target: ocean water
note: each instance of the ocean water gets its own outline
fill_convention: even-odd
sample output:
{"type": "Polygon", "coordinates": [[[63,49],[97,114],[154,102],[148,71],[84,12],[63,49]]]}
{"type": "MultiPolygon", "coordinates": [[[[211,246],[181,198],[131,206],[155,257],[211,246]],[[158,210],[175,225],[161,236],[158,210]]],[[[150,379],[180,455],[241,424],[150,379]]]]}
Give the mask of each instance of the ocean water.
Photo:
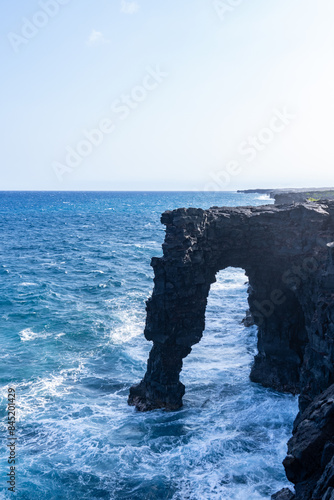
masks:
{"type": "Polygon", "coordinates": [[[297,398],[264,388],[249,381],[250,368],[256,348],[256,327],[245,329],[241,323],[247,308],[247,287],[244,272],[239,269],[228,269],[220,273],[210,292],[204,337],[185,360],[181,378],[186,387],[183,409],[175,412],[155,411],[142,414],[127,405],[128,388],[143,377],[151,344],[144,339],[145,302],[151,293],[153,284],[150,257],[160,256],[165,229],[160,223],[160,215],[164,210],[187,206],[207,208],[211,206],[259,205],[273,202],[257,195],[229,193],[86,193],[40,193],[0,192],[0,245],[1,391],[0,412],[2,437],[7,437],[7,391],[9,386],[16,389],[17,419],[16,494],[8,492],[6,482],[8,450],[2,447],[0,459],[0,499],[17,498],[21,500],[170,499],[176,500],[269,499],[272,493],[288,485],[282,464],[297,408],[297,398]]]}

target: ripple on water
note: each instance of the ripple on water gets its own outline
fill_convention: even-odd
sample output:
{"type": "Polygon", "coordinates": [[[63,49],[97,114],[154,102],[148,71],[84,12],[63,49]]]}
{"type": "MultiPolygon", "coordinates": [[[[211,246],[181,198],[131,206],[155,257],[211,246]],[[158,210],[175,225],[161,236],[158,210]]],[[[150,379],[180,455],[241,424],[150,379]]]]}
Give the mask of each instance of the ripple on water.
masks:
{"type": "Polygon", "coordinates": [[[228,193],[1,193],[0,245],[6,258],[0,266],[0,275],[4,277],[1,302],[4,327],[0,332],[2,345],[6,352],[0,371],[2,383],[0,408],[4,408],[8,381],[15,383],[18,403],[18,430],[20,461],[20,499],[81,500],[109,499],[244,500],[269,499],[272,493],[287,485],[282,463],[297,407],[296,399],[256,385],[249,381],[249,371],[256,348],[256,332],[254,328],[246,329],[240,324],[247,306],[247,279],[241,270],[224,270],[210,291],[204,336],[185,360],[181,378],[186,387],[183,409],[176,412],[156,411],[142,414],[127,405],[128,388],[143,377],[151,343],[144,340],[145,302],[152,290],[151,256],[160,254],[164,232],[159,219],[162,211],[180,206],[200,206],[261,204],[254,196],[228,193]]]}

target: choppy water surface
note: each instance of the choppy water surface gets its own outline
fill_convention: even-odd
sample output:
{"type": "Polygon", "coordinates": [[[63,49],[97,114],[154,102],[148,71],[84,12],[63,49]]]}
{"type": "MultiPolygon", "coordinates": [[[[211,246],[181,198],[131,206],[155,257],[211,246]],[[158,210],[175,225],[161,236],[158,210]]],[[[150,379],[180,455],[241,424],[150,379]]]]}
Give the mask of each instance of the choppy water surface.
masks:
{"type": "Polygon", "coordinates": [[[160,256],[165,231],[160,222],[160,212],[182,206],[209,207],[213,205],[259,205],[266,202],[256,195],[225,193],[0,193],[0,303],[2,362],[0,366],[1,386],[0,414],[2,431],[6,437],[6,400],[8,384],[16,388],[18,407],[18,454],[17,495],[6,493],[7,449],[1,455],[1,498],[68,500],[79,499],[171,499],[175,500],[268,499],[271,494],[287,484],[281,463],[297,409],[297,399],[261,387],[249,381],[250,366],[256,349],[256,328],[245,329],[240,323],[247,307],[246,279],[242,270],[228,269],[220,273],[210,292],[204,337],[185,361],[181,379],[187,385],[183,408],[176,412],[156,411],[142,414],[127,405],[128,388],[143,377],[151,344],[144,339],[145,302],[152,290],[151,256],[160,256]]]}

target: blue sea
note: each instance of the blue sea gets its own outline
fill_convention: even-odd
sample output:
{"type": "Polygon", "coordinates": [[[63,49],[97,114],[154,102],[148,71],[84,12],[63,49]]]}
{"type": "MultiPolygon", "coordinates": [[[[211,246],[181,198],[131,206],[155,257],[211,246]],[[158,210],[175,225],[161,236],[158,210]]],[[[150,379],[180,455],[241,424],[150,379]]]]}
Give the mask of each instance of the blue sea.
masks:
{"type": "Polygon", "coordinates": [[[273,202],[256,194],[181,192],[0,192],[0,243],[1,393],[0,410],[3,444],[7,438],[7,387],[15,388],[17,409],[16,494],[7,490],[8,449],[3,445],[0,458],[0,499],[40,500],[93,500],[97,499],[124,500],[212,500],[231,499],[246,500],[269,499],[271,494],[288,484],[282,464],[297,408],[297,398],[250,383],[249,374],[256,347],[256,327],[245,328],[241,323],[247,308],[247,280],[242,269],[228,269],[220,273],[210,292],[204,336],[185,360],[181,378],[186,387],[183,408],[176,412],[156,411],[141,414],[127,404],[128,388],[143,377],[151,344],[144,339],[145,302],[152,292],[153,274],[150,264],[151,256],[161,256],[164,230],[159,218],[163,211],[180,207],[259,205],[273,202]]]}

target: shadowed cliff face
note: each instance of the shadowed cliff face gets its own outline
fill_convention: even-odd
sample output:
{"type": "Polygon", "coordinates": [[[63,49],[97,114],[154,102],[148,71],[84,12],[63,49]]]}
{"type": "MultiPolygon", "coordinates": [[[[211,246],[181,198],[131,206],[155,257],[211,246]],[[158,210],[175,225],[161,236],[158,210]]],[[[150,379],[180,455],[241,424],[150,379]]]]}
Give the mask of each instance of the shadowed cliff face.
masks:
{"type": "Polygon", "coordinates": [[[189,354],[193,345],[200,341],[205,325],[205,310],[209,291],[217,272],[230,266],[244,269],[249,279],[249,308],[258,327],[258,351],[250,376],[252,380],[281,391],[300,393],[300,407],[303,411],[313,398],[334,382],[334,267],[332,255],[334,249],[330,244],[334,239],[334,202],[308,203],[291,206],[274,206],[226,208],[214,207],[208,210],[190,208],[164,212],[161,222],[166,225],[166,237],[163,246],[163,257],[151,259],[155,274],[153,294],[147,303],[147,314],[145,337],[153,342],[145,376],[141,383],[130,390],[129,403],[143,411],[158,408],[176,409],[181,407],[185,389],[179,378],[183,358],[189,354]]]}

